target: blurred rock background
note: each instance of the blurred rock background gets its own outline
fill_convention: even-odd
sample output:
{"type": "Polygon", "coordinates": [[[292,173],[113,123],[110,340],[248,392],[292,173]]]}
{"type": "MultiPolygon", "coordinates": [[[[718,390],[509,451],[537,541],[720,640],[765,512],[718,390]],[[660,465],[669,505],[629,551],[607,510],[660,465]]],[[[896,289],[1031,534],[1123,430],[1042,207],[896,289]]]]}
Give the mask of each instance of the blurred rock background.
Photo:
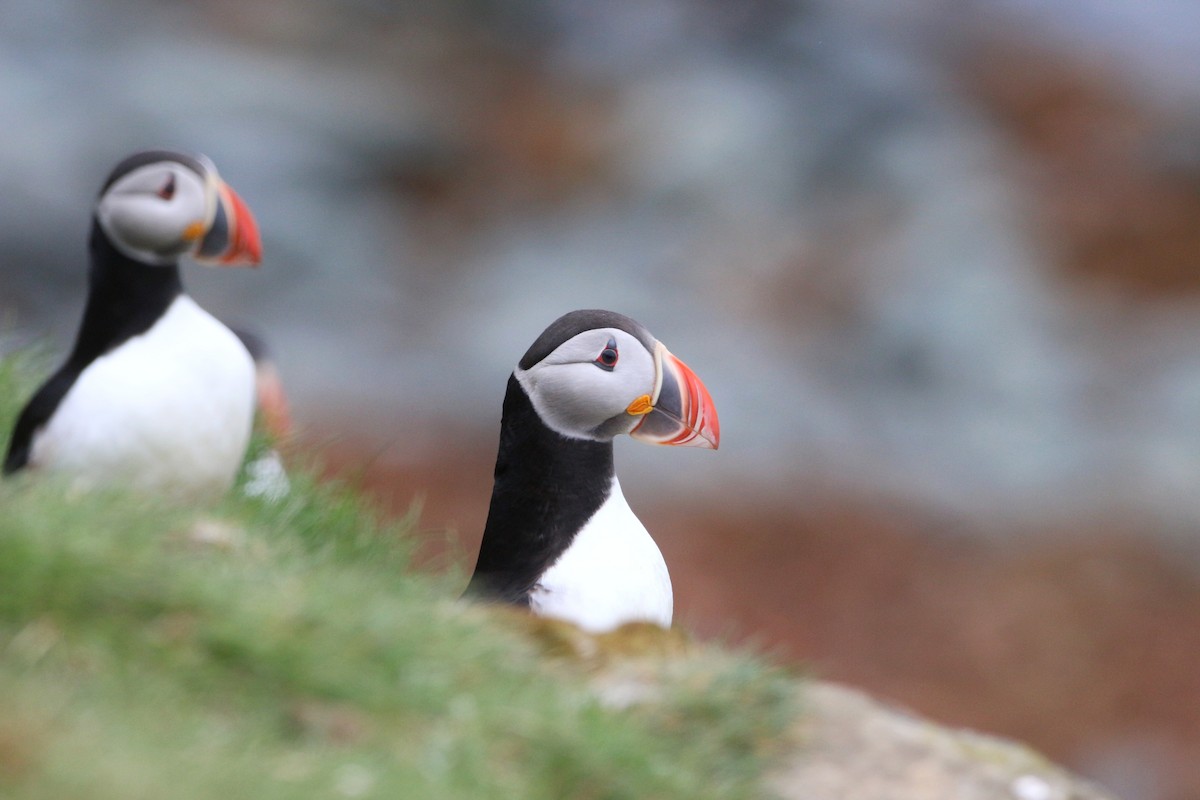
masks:
{"type": "Polygon", "coordinates": [[[400,512],[422,501],[430,565],[470,569],[487,505],[503,387],[514,362],[550,320],[572,307],[610,307],[640,319],[705,379],[720,409],[724,437],[719,454],[618,445],[625,494],[659,540],[675,577],[679,619],[702,634],[744,640],[942,720],[1020,738],[1130,799],[1200,798],[1200,147],[1200,6],[1187,0],[1102,0],[885,3],[880,0],[565,0],[529,3],[215,0],[167,4],[136,0],[0,0],[0,346],[68,346],[82,304],[88,210],[103,176],[126,152],[159,145],[208,153],[259,216],[266,262],[254,273],[187,268],[185,281],[208,309],[270,340],[307,437],[400,512]]]}

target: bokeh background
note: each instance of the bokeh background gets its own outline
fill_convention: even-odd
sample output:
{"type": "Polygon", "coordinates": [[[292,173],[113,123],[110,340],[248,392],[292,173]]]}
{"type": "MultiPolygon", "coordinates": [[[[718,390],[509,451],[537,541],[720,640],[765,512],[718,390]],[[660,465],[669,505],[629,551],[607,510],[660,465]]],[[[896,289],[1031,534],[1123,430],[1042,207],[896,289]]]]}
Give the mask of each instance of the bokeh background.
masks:
{"type": "Polygon", "coordinates": [[[0,0],[0,347],[68,346],[82,305],[89,206],[108,169],[129,151],[158,146],[206,152],[259,216],[266,256],[260,271],[187,270],[185,280],[202,303],[229,322],[261,332],[272,345],[306,440],[400,514],[419,501],[428,568],[470,570],[486,511],[504,384],[512,365],[548,322],[573,307],[608,307],[638,318],[704,378],[719,407],[724,435],[719,453],[619,444],[618,465],[628,498],[659,541],[674,575],[679,620],[700,635],[747,642],[823,677],[850,682],[943,721],[1018,737],[1132,800],[1200,798],[1200,32],[1200,5],[1189,0],[913,0],[534,0],[525,3],[278,0],[0,0]]]}

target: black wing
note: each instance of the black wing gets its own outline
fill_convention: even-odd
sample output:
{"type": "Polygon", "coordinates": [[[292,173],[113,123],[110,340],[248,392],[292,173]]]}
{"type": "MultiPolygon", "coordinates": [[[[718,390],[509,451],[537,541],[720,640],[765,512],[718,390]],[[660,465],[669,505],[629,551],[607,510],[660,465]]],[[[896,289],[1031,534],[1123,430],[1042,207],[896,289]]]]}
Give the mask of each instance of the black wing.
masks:
{"type": "Polygon", "coordinates": [[[81,370],[68,363],[51,376],[34,395],[19,416],[13,430],[2,471],[4,475],[9,475],[18,471],[27,465],[35,433],[43,427],[53,414],[78,377],[81,370]]]}

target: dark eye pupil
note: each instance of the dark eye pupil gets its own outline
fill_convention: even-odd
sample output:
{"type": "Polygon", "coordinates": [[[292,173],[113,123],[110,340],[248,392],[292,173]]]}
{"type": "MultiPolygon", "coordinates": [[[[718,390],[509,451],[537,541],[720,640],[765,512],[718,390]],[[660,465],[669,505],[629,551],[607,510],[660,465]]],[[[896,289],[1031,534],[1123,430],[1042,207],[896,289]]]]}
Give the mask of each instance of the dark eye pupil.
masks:
{"type": "Polygon", "coordinates": [[[607,371],[612,371],[618,360],[618,353],[615,339],[610,338],[607,343],[605,348],[596,358],[595,363],[603,369],[607,371]]]}
{"type": "Polygon", "coordinates": [[[165,184],[158,190],[157,195],[164,200],[171,200],[175,192],[175,177],[173,172],[168,178],[165,184]]]}

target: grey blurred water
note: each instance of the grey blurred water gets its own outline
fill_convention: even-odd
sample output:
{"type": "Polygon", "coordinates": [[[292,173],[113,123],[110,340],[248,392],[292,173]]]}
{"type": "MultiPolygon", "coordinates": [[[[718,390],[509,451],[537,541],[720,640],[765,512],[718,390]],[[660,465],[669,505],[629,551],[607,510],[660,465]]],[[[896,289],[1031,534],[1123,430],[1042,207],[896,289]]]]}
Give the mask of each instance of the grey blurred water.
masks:
{"type": "Polygon", "coordinates": [[[88,207],[110,165],[130,150],[163,146],[206,152],[254,209],[264,234],[265,261],[260,271],[231,273],[188,267],[186,281],[203,304],[228,321],[262,330],[273,346],[302,422],[333,418],[403,450],[435,447],[447,426],[472,428],[493,442],[506,375],[528,344],[556,315],[575,307],[614,307],[641,320],[705,379],[720,408],[724,441],[719,455],[621,448],[625,484],[793,494],[814,474],[979,514],[1066,515],[1097,506],[1151,512],[1170,526],[1200,523],[1200,361],[1196,307],[1171,305],[1117,329],[1050,279],[1049,253],[1035,236],[1020,155],[956,83],[948,53],[969,43],[962,28],[991,14],[1057,43],[1123,59],[1149,102],[1196,108],[1199,64],[1192,44],[1200,10],[1184,1],[977,4],[771,1],[737,5],[676,0],[530,3],[517,14],[486,2],[409,5],[367,2],[153,4],[144,0],[7,0],[0,5],[0,300],[8,348],[43,336],[65,348],[81,306],[88,207]],[[524,83],[571,113],[585,163],[561,186],[489,149],[485,127],[521,97],[524,83]],[[821,268],[827,252],[838,253],[836,272],[821,268]]]}

